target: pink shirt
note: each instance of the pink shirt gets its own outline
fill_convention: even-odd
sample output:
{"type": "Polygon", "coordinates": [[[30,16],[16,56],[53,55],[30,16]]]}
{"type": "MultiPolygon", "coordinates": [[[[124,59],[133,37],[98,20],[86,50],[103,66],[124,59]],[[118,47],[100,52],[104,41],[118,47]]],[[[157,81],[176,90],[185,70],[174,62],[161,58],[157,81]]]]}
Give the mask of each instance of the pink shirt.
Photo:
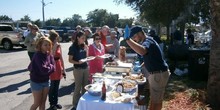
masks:
{"type": "MultiPolygon", "coordinates": [[[[90,76],[97,72],[101,72],[103,71],[104,59],[98,58],[95,59],[90,61],[89,62],[89,70],[90,76]]],[[[90,45],[89,48],[89,56],[100,56],[105,54],[105,50],[103,45],[100,43],[101,47],[101,49],[98,49],[94,43],[90,45]]]]}

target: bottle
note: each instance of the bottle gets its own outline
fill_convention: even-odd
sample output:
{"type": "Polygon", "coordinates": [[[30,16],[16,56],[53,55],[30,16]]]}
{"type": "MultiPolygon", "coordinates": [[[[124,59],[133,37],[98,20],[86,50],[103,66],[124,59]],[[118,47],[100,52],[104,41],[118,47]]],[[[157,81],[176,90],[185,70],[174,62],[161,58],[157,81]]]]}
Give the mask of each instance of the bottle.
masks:
{"type": "Polygon", "coordinates": [[[106,90],[105,81],[103,81],[102,89],[101,100],[105,101],[106,99],[106,90]]]}

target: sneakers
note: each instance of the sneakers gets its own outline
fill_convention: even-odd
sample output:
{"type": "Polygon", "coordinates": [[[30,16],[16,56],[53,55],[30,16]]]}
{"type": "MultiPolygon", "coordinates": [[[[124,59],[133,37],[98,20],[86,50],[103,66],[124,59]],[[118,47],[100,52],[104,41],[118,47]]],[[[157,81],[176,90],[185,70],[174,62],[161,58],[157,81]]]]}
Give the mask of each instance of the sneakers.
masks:
{"type": "Polygon", "coordinates": [[[58,105],[55,105],[57,109],[62,109],[62,106],[60,104],[56,104],[58,105]]]}
{"type": "Polygon", "coordinates": [[[51,105],[47,110],[57,110],[57,107],[55,105],[51,105]]]}
{"type": "Polygon", "coordinates": [[[74,107],[70,110],[76,110],[76,107],[74,107]]]}
{"type": "Polygon", "coordinates": [[[50,108],[46,109],[49,110],[53,110],[62,109],[62,106],[59,104],[55,105],[51,105],[50,108]]]}

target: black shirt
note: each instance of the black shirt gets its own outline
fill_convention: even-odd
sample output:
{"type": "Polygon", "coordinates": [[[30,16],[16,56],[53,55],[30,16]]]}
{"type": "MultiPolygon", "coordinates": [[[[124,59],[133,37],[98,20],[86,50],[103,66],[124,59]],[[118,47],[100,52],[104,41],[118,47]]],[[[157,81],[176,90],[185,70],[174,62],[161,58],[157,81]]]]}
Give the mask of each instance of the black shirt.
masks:
{"type": "MultiPolygon", "coordinates": [[[[86,51],[83,47],[77,46],[73,44],[69,47],[69,50],[68,55],[72,55],[73,56],[73,60],[78,61],[82,59],[86,58],[86,51]]],[[[78,67],[83,68],[87,67],[87,63],[85,62],[81,64],[74,64],[74,67],[77,68],[78,67]]]]}

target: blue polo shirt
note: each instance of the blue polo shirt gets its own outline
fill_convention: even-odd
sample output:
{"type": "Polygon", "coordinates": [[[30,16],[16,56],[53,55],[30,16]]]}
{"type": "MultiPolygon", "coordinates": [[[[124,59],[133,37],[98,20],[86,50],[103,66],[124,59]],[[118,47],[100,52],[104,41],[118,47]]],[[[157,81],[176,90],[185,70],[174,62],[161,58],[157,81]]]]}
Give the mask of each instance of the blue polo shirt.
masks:
{"type": "Polygon", "coordinates": [[[153,38],[149,37],[148,37],[143,41],[142,46],[144,46],[146,48],[147,52],[145,55],[143,55],[145,66],[149,72],[160,71],[166,71],[168,68],[168,66],[164,59],[163,59],[161,50],[158,44],[153,38]]]}
{"type": "MultiPolygon", "coordinates": [[[[68,55],[72,55],[73,56],[73,60],[78,61],[82,59],[86,58],[86,50],[84,48],[76,46],[77,45],[72,44],[69,48],[69,50],[68,55]]],[[[81,64],[74,64],[74,67],[76,68],[80,67],[78,68],[83,68],[87,67],[87,63],[85,62],[81,64]]]]}

